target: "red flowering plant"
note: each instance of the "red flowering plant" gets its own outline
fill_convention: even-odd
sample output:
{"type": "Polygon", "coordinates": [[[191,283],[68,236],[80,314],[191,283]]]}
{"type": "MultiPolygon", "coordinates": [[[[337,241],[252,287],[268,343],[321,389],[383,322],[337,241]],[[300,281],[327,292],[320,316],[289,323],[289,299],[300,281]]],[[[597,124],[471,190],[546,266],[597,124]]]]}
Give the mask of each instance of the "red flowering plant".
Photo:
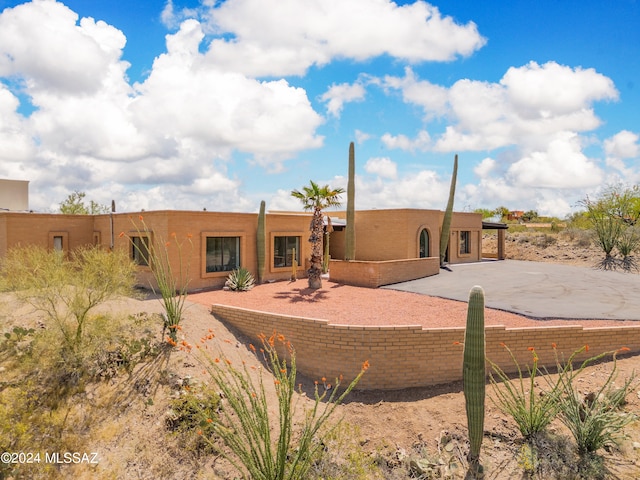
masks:
{"type": "MultiPolygon", "coordinates": [[[[149,284],[153,292],[160,295],[164,310],[163,319],[163,336],[167,331],[167,342],[174,347],[178,340],[178,330],[185,306],[185,302],[188,295],[188,285],[190,281],[190,260],[185,260],[184,248],[186,243],[193,252],[192,234],[187,235],[186,239],[178,240],[176,233],[172,232],[169,239],[153,238],[153,230],[148,227],[143,216],[139,215],[137,224],[132,218],[137,238],[146,238],[146,241],[136,241],[130,236],[121,231],[120,237],[127,236],[130,240],[136,256],[151,269],[156,285],[149,284]],[[175,249],[178,266],[176,271],[171,261],[173,257],[171,250],[175,249]]],[[[190,253],[187,258],[191,258],[190,253]]]]}
{"type": "Polygon", "coordinates": [[[527,348],[532,354],[532,366],[527,365],[525,374],[510,348],[505,343],[500,344],[508,352],[517,370],[518,375],[513,379],[497,364],[487,358],[492,370],[489,375],[494,395],[490,397],[494,404],[504,413],[512,417],[516,423],[522,435],[527,441],[544,431],[558,413],[559,409],[558,398],[560,391],[557,385],[551,385],[547,391],[539,391],[536,386],[536,376],[541,373],[538,364],[539,358],[534,347],[527,348]]]}
{"type": "Polygon", "coordinates": [[[574,352],[563,366],[556,353],[558,376],[557,384],[562,393],[559,397],[559,411],[558,418],[570,431],[576,442],[578,453],[582,455],[593,453],[603,447],[614,446],[619,438],[623,437],[623,428],[638,418],[638,413],[624,411],[626,397],[631,390],[637,386],[635,373],[623,381],[621,385],[617,384],[617,356],[629,350],[626,346],[617,350],[604,352],[584,360],[577,369],[574,369],[574,359],[577,354],[588,351],[589,347],[585,346],[574,352]],[[585,368],[610,356],[610,371],[602,385],[592,391],[579,393],[577,386],[585,368]]]}
{"type": "MultiPolygon", "coordinates": [[[[213,434],[209,441],[213,444],[216,438],[221,439],[228,448],[217,450],[246,478],[267,480],[276,479],[302,480],[307,478],[311,468],[323,453],[324,440],[340,422],[328,426],[328,421],[338,406],[356,385],[369,367],[369,362],[365,360],[359,373],[345,389],[340,388],[343,378],[341,374],[332,385],[323,378],[321,384],[315,381],[314,402],[304,416],[295,415],[297,402],[303,395],[301,384],[296,384],[296,356],[292,344],[282,335],[275,332],[270,336],[260,335],[261,349],[249,344],[248,348],[272,375],[278,407],[271,406],[273,396],[266,393],[263,366],[248,366],[244,361],[240,367],[226,357],[212,359],[205,355],[197,355],[221,393],[222,403],[220,417],[213,425],[213,434]],[[295,418],[302,418],[301,425],[296,425],[295,418]],[[278,351],[284,353],[286,358],[279,356],[278,351]]],[[[206,336],[200,340],[203,344],[212,337],[206,336]]]]}

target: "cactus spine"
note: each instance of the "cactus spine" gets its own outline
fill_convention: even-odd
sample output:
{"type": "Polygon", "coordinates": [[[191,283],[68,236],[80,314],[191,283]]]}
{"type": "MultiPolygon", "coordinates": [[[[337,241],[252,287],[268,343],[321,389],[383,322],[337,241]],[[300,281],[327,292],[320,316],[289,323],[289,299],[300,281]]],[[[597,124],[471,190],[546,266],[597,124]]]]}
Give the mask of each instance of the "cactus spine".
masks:
{"type": "Polygon", "coordinates": [[[478,286],[474,286],[470,291],[465,336],[463,366],[463,385],[470,443],[469,462],[477,470],[481,469],[479,462],[480,451],[483,437],[485,410],[485,386],[486,388],[484,309],[484,290],[478,286]]]}
{"type": "Polygon", "coordinates": [[[454,163],[450,189],[449,197],[443,220],[440,242],[440,266],[443,267],[445,262],[446,251],[449,243],[450,229],[454,201],[458,163],[458,155],[456,154],[454,159],[454,163]]]}
{"type": "Polygon", "coordinates": [[[257,236],[257,263],[258,283],[262,283],[264,279],[264,274],[266,266],[266,257],[265,253],[266,249],[266,238],[265,201],[261,201],[258,217],[257,236]]]}
{"type": "Polygon", "coordinates": [[[354,143],[351,141],[349,148],[349,161],[348,174],[347,197],[346,226],[346,241],[345,260],[355,260],[355,162],[354,143]]]}

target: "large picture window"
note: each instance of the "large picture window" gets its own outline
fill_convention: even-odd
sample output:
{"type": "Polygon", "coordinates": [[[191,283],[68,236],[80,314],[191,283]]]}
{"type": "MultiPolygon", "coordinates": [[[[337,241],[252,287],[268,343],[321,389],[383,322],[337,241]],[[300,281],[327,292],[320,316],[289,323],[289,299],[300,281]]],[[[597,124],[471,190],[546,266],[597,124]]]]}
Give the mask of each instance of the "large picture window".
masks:
{"type": "Polygon", "coordinates": [[[240,237],[206,237],[206,273],[231,271],[240,267],[240,237]]]}
{"type": "Polygon", "coordinates": [[[459,250],[460,254],[470,254],[471,252],[471,232],[469,231],[461,231],[460,234],[460,246],[459,250]]]}
{"type": "Polygon", "coordinates": [[[149,247],[150,243],[149,241],[149,237],[143,236],[134,236],[130,238],[132,243],[131,250],[131,258],[136,265],[143,266],[149,266],[149,247]]]}
{"type": "Polygon", "coordinates": [[[300,266],[300,236],[276,236],[274,239],[274,268],[283,267],[289,267],[293,265],[294,253],[295,250],[295,259],[300,266]]]}

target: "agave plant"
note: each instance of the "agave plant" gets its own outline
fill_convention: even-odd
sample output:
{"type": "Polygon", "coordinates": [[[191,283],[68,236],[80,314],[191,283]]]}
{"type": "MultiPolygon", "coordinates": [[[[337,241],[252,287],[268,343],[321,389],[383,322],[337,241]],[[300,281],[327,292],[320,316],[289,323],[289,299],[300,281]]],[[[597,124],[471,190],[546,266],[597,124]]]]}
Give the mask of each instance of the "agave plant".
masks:
{"type": "Polygon", "coordinates": [[[252,289],[255,284],[255,280],[252,274],[245,268],[241,267],[230,272],[230,273],[225,283],[225,288],[235,291],[247,291],[252,289]]]}

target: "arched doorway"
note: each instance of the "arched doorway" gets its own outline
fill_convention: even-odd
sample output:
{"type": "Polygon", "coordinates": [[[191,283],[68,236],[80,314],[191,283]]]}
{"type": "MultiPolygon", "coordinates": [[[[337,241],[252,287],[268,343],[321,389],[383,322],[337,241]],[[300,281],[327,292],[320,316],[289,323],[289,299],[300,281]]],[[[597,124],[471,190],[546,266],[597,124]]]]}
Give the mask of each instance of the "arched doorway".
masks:
{"type": "Polygon", "coordinates": [[[430,256],[430,242],[429,233],[427,229],[422,229],[420,233],[419,244],[419,258],[424,258],[430,256]]]}

